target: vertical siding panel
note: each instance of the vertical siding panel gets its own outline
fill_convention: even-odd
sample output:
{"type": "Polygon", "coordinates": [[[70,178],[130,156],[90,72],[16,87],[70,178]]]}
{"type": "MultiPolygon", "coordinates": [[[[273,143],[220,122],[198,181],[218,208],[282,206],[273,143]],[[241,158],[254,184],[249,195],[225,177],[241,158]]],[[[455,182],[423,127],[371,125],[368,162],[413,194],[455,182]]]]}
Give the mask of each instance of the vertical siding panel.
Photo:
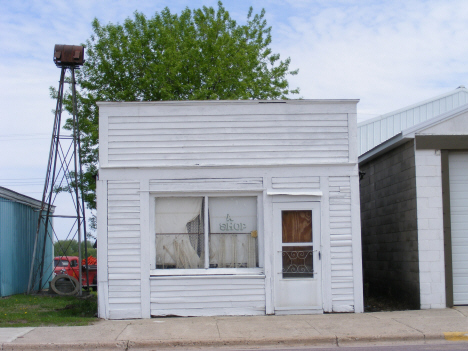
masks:
{"type": "Polygon", "coordinates": [[[140,215],[140,186],[139,182],[122,181],[108,181],[108,222],[107,226],[108,232],[108,240],[112,239],[115,244],[108,248],[107,252],[109,261],[121,262],[121,267],[114,268],[108,279],[109,283],[108,302],[109,300],[109,318],[113,319],[134,318],[142,318],[141,303],[141,256],[140,215]],[[113,286],[130,286],[137,285],[138,289],[122,296],[115,290],[110,288],[113,286]],[[128,249],[127,241],[132,239],[132,249],[128,249]],[[129,262],[128,266],[123,262],[129,262]],[[134,262],[138,262],[136,268],[134,262]],[[134,271],[136,273],[125,273],[134,271]],[[134,235],[138,232],[138,236],[134,235]]]}
{"type": "Polygon", "coordinates": [[[332,260],[331,269],[331,284],[332,308],[334,312],[349,312],[354,311],[354,291],[353,268],[353,262],[352,255],[346,255],[352,252],[351,219],[351,188],[350,177],[329,177],[330,217],[330,239],[331,253],[336,259],[332,260]],[[350,224],[343,227],[340,223],[346,223],[350,224]],[[343,289],[343,286],[347,288],[346,293],[343,289]]]}
{"type": "Polygon", "coordinates": [[[374,124],[374,144],[372,145],[378,145],[382,141],[381,136],[381,123],[380,121],[376,121],[374,124]]]}
{"type": "Polygon", "coordinates": [[[448,94],[441,97],[435,98],[431,101],[422,103],[409,107],[385,114],[367,121],[359,122],[358,127],[359,133],[358,137],[359,151],[359,155],[361,155],[404,130],[427,120],[438,116],[462,105],[468,103],[468,92],[464,91],[467,89],[458,89],[448,94]]]}
{"type": "MultiPolygon", "coordinates": [[[[6,194],[5,197],[0,197],[0,296],[6,296],[23,293],[27,291],[31,266],[39,214],[38,208],[35,208],[27,204],[8,199],[6,194]]],[[[53,249],[52,240],[48,236],[46,244],[42,280],[42,286],[47,288],[48,282],[52,280],[53,268],[53,249]]],[[[42,250],[44,239],[44,229],[41,228],[36,249],[35,272],[39,267],[40,261],[42,257],[42,250]]],[[[36,284],[38,284],[41,274],[37,273],[36,284]]],[[[3,192],[8,193],[8,189],[2,188],[3,192]]],[[[38,285],[33,289],[39,289],[38,285]]]]}

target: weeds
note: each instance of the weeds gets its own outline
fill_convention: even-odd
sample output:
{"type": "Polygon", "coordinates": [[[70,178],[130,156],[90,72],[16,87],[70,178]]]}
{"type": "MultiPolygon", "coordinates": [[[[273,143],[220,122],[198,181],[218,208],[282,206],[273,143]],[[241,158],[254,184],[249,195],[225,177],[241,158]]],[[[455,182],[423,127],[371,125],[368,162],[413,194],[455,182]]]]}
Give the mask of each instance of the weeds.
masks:
{"type": "Polygon", "coordinates": [[[46,295],[16,295],[0,298],[0,327],[50,326],[59,326],[68,325],[72,326],[83,325],[87,325],[97,320],[96,316],[97,310],[97,295],[93,294],[85,297],[46,295]]]}

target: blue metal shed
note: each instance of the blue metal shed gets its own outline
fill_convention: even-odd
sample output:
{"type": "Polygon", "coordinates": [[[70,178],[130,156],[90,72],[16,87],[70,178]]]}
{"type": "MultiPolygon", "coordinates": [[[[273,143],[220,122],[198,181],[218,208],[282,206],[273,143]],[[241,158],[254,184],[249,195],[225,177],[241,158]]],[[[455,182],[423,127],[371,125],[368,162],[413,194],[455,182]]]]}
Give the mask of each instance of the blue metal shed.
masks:
{"type": "MultiPolygon", "coordinates": [[[[27,292],[32,260],[41,201],[29,197],[0,186],[0,296],[6,296],[23,293],[27,292]]],[[[43,268],[42,286],[48,286],[48,282],[52,279],[53,267],[53,254],[52,231],[53,230],[49,229],[45,241],[45,258],[43,268]]],[[[36,255],[42,258],[42,251],[44,243],[44,230],[42,226],[36,249],[36,255]]],[[[39,268],[35,267],[34,271],[39,275],[39,268]]],[[[34,290],[38,290],[38,286],[36,286],[34,290]]],[[[34,280],[38,282],[39,278],[34,280]]]]}

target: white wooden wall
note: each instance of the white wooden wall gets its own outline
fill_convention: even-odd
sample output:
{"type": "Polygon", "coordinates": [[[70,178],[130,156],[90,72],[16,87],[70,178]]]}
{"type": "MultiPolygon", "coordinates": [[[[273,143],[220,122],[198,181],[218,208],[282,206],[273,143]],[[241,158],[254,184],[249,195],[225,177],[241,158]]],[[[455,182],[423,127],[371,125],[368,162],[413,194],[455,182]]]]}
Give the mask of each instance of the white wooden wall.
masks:
{"type": "Polygon", "coordinates": [[[300,101],[283,103],[235,102],[100,103],[100,163],[98,209],[100,316],[104,318],[146,318],[152,315],[252,315],[273,313],[272,277],[272,236],[271,199],[275,194],[317,196],[321,203],[324,282],[323,287],[324,311],[349,312],[362,312],[362,281],[360,265],[360,240],[357,153],[356,100],[324,101],[300,101]],[[264,241],[264,251],[259,253],[264,268],[263,273],[249,276],[151,276],[151,264],[154,253],[154,235],[151,231],[151,194],[169,194],[173,192],[184,194],[199,193],[256,194],[262,202],[258,229],[264,241]]]}
{"type": "Polygon", "coordinates": [[[109,286],[108,291],[109,315],[110,319],[133,318],[141,318],[141,248],[140,225],[140,182],[108,181],[108,250],[107,254],[108,260],[108,276],[109,286]]]}
{"type": "Polygon", "coordinates": [[[236,315],[265,315],[265,276],[225,276],[155,277],[151,277],[151,314],[158,316],[170,315],[187,316],[236,315]]]}
{"type": "Polygon", "coordinates": [[[247,165],[345,163],[349,161],[349,113],[356,101],[351,99],[333,103],[320,101],[313,103],[303,100],[298,101],[252,102],[226,101],[222,102],[152,103],[125,103],[99,104],[106,109],[101,116],[100,129],[101,146],[105,146],[100,155],[101,167],[160,166],[202,166],[225,165],[234,166],[247,165]]]}
{"type": "Polygon", "coordinates": [[[354,289],[355,285],[354,281],[353,262],[353,245],[351,215],[351,190],[350,177],[329,177],[329,197],[330,247],[331,269],[331,282],[332,310],[335,312],[349,312],[354,311],[354,289]]]}

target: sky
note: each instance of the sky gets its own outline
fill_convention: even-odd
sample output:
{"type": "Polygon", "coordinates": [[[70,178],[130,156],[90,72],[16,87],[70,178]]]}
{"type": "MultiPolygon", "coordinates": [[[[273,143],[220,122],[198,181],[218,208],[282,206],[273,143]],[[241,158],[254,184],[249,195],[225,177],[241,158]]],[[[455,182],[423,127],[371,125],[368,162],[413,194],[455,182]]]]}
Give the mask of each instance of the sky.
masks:
{"type": "MultiPolygon", "coordinates": [[[[272,51],[281,55],[281,59],[291,58],[291,69],[299,69],[299,75],[289,77],[290,87],[300,87],[299,97],[307,99],[360,99],[358,106],[358,121],[362,121],[450,91],[468,83],[468,72],[465,60],[468,56],[468,0],[411,1],[285,0],[226,0],[222,3],[238,23],[245,23],[248,10],[251,5],[255,14],[265,9],[267,22],[272,28],[272,51]]],[[[42,193],[54,117],[52,111],[56,103],[49,95],[49,87],[58,87],[60,70],[52,63],[54,44],[81,45],[91,36],[91,21],[96,17],[102,24],[122,22],[136,11],[142,12],[149,18],[166,7],[177,13],[188,7],[217,6],[217,1],[181,0],[117,0],[83,0],[77,1],[49,0],[0,0],[0,185],[40,200],[42,193]]],[[[57,202],[57,213],[65,214],[71,208],[60,197],[57,202]]]]}

